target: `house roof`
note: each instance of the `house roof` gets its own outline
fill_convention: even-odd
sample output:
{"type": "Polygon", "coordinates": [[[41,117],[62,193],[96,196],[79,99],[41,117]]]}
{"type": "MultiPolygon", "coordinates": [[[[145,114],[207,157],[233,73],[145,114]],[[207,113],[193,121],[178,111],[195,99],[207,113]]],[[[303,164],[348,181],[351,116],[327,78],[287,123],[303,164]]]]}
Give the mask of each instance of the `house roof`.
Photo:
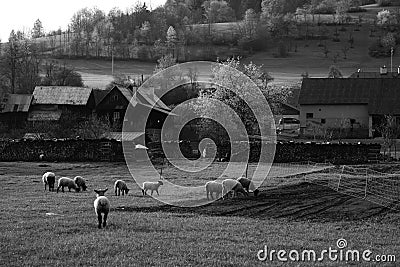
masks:
{"type": "Polygon", "coordinates": [[[6,94],[1,98],[0,107],[0,113],[13,112],[28,112],[32,99],[32,95],[24,94],[6,94]]]}
{"type": "Polygon", "coordinates": [[[139,137],[145,134],[143,133],[145,132],[111,132],[103,136],[105,137],[119,141],[133,141],[137,139],[139,137]]]}
{"type": "Polygon", "coordinates": [[[307,79],[303,79],[299,100],[299,105],[318,104],[332,105],[349,104],[367,104],[368,106],[369,114],[383,115],[384,114],[400,114],[400,79],[354,78],[309,78],[307,79]]]}
{"type": "Polygon", "coordinates": [[[92,89],[90,88],[80,87],[58,86],[36,86],[33,93],[33,100],[32,104],[47,104],[70,105],[86,105],[89,99],[92,89]]]}
{"type": "Polygon", "coordinates": [[[101,102],[102,99],[108,94],[110,90],[98,89],[94,89],[92,90],[95,102],[95,106],[96,105],[101,102]]]}
{"type": "MultiPolygon", "coordinates": [[[[154,93],[154,91],[146,91],[138,89],[134,93],[133,91],[129,89],[124,87],[114,86],[114,88],[107,93],[107,94],[111,92],[113,90],[119,90],[124,97],[125,97],[128,102],[135,106],[138,104],[148,107],[167,114],[170,114],[171,109],[162,102],[154,93]]],[[[99,102],[102,102],[105,98],[104,96],[103,99],[99,102]]]]}

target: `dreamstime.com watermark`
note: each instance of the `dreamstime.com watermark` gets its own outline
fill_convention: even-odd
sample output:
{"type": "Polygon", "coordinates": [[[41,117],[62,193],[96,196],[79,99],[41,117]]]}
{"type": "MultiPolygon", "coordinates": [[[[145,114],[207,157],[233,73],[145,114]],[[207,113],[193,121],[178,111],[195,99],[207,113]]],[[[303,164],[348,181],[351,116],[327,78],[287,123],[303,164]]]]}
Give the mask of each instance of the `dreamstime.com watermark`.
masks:
{"type": "Polygon", "coordinates": [[[270,249],[266,244],[263,249],[259,250],[257,254],[258,260],[268,262],[321,262],[325,260],[327,261],[350,262],[380,262],[385,263],[392,262],[396,262],[396,256],[392,254],[375,254],[370,250],[347,249],[347,241],[344,239],[338,239],[336,243],[336,247],[329,247],[328,249],[324,249],[319,252],[311,249],[303,250],[282,250],[270,249]]]}

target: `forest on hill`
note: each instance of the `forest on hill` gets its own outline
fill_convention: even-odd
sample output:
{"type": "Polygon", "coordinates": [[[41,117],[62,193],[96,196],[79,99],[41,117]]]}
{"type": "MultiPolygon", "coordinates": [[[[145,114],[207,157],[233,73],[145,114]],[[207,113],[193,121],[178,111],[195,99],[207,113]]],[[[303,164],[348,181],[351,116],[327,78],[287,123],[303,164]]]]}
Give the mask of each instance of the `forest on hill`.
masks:
{"type": "MultiPolygon", "coordinates": [[[[335,64],[342,52],[345,58],[354,44],[356,31],[364,24],[374,39],[369,49],[370,57],[387,57],[400,41],[398,27],[400,20],[400,10],[395,8],[371,14],[361,5],[375,3],[375,1],[349,0],[259,0],[255,1],[217,0],[198,1],[192,0],[167,0],[164,5],[152,10],[143,4],[137,4],[126,10],[115,8],[107,13],[96,8],[84,8],[79,10],[72,16],[68,29],[44,32],[40,19],[35,22],[30,33],[12,30],[8,42],[0,45],[0,90],[16,93],[30,93],[36,85],[78,85],[83,84],[78,74],[66,66],[52,62],[53,58],[66,59],[107,59],[136,60],[154,62],[165,56],[170,55],[178,62],[197,60],[206,60],[227,59],[233,56],[249,56],[258,51],[264,51],[273,47],[275,57],[284,58],[302,46],[307,47],[309,40],[316,40],[326,60],[330,54],[335,64]],[[352,28],[347,41],[340,37],[348,26],[352,28]],[[338,52],[332,50],[336,45],[329,45],[325,40],[330,40],[341,45],[338,52]]],[[[393,5],[394,1],[379,0],[377,6],[393,5]]]]}

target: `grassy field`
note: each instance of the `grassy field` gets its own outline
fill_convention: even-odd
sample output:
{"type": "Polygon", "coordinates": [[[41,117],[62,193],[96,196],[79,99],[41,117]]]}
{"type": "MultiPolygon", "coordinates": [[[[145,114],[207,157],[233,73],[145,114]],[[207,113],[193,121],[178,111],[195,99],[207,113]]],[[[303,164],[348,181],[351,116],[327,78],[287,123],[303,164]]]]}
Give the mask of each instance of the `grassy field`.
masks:
{"type": "MultiPolygon", "coordinates": [[[[230,200],[219,200],[212,204],[195,208],[180,208],[166,205],[150,198],[141,196],[141,191],[135,184],[124,164],[102,163],[0,163],[1,194],[0,219],[0,266],[200,266],[263,266],[267,264],[283,266],[298,266],[295,262],[259,262],[256,253],[266,245],[271,249],[299,250],[312,249],[319,251],[335,246],[338,238],[346,238],[350,249],[371,250],[374,254],[399,254],[400,246],[398,226],[400,214],[357,198],[339,194],[325,187],[306,183],[300,183],[279,187],[270,188],[265,184],[259,197],[242,197],[230,200]],[[40,177],[46,170],[52,170],[59,176],[83,175],[88,181],[88,192],[72,192],[58,193],[45,191],[40,177]],[[108,196],[112,205],[108,228],[98,230],[93,207],[95,196],[92,189],[109,187],[108,196]],[[115,197],[111,189],[115,179],[124,179],[132,189],[128,196],[115,197]]],[[[318,266],[349,266],[347,262],[332,262],[325,260],[318,266]]],[[[165,169],[166,178],[173,176],[173,170],[165,169]]],[[[396,266],[393,262],[378,266],[396,266]]],[[[359,262],[354,265],[366,266],[365,262],[359,262]]]]}

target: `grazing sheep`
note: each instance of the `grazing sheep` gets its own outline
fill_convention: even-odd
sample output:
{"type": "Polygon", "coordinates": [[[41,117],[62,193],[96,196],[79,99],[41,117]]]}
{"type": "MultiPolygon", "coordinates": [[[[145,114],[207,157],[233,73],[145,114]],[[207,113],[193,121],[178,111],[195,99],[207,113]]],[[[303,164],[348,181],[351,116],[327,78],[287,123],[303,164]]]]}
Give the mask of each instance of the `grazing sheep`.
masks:
{"type": "Polygon", "coordinates": [[[249,179],[245,177],[240,177],[236,180],[239,182],[240,182],[244,189],[249,193],[249,190],[253,191],[255,197],[256,196],[259,194],[259,190],[257,189],[256,188],[253,182],[249,179]]]}
{"type": "Polygon", "coordinates": [[[49,187],[49,191],[54,191],[55,180],[56,178],[54,173],[52,172],[47,172],[43,175],[42,180],[45,186],[45,191],[47,184],[49,187]]]}
{"type": "Polygon", "coordinates": [[[110,202],[107,197],[104,196],[105,192],[109,189],[107,188],[103,190],[94,190],[94,193],[95,191],[97,195],[96,201],[95,199],[94,204],[95,212],[98,218],[98,228],[101,229],[101,226],[106,227],[107,222],[106,224],[108,214],[110,210],[110,202]],[[104,214],[104,218],[102,218],[102,214],[104,214]]]}
{"type": "Polygon", "coordinates": [[[74,188],[77,193],[78,191],[79,193],[80,189],[75,183],[73,179],[65,177],[61,177],[58,181],[58,183],[57,194],[61,186],[62,188],[62,192],[64,192],[64,187],[68,187],[69,191],[71,191],[71,187],[73,190],[74,188]]]}
{"type": "Polygon", "coordinates": [[[147,191],[147,190],[151,190],[151,196],[153,193],[153,191],[156,191],[159,196],[158,188],[164,183],[160,180],[157,182],[145,182],[143,183],[143,187],[142,191],[143,195],[146,195],[147,191]]]}
{"type": "Polygon", "coordinates": [[[114,189],[115,193],[116,196],[120,196],[122,190],[122,195],[127,194],[128,194],[129,190],[130,190],[127,186],[125,182],[122,180],[117,180],[114,185],[114,189]]]}
{"type": "Polygon", "coordinates": [[[81,189],[83,190],[81,191],[86,191],[87,188],[85,179],[84,178],[80,176],[76,176],[74,179],[75,184],[81,189]]]}
{"type": "Polygon", "coordinates": [[[213,198],[213,194],[215,191],[216,195],[217,200],[222,192],[223,188],[222,183],[217,182],[213,181],[210,181],[205,184],[205,186],[207,195],[207,199],[209,199],[209,195],[210,195],[212,200],[213,198]]]}
{"type": "Polygon", "coordinates": [[[230,179],[226,179],[222,181],[223,188],[222,193],[223,200],[224,199],[226,194],[231,191],[233,191],[234,194],[232,195],[237,195],[238,193],[242,193],[243,195],[248,196],[248,194],[244,189],[240,182],[236,181],[238,180],[230,179]]]}

